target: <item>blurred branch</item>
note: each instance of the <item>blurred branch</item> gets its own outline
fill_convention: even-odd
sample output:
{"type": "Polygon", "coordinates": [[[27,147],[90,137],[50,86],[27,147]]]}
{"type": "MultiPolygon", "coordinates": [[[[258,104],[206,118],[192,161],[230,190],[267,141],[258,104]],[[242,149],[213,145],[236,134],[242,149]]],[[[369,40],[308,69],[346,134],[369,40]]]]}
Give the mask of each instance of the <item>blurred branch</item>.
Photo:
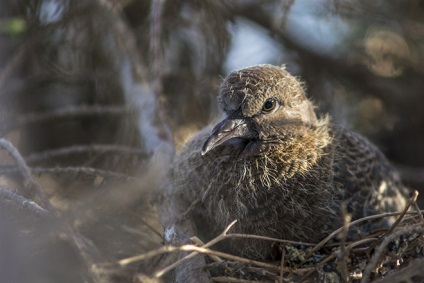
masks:
{"type": "MultiPolygon", "coordinates": [[[[308,67],[303,70],[309,70],[310,73],[314,68],[318,73],[323,69],[334,77],[344,80],[350,80],[355,82],[355,87],[360,88],[365,92],[370,92],[385,101],[389,99],[401,103],[406,103],[403,94],[404,90],[399,86],[399,82],[393,80],[389,80],[374,75],[364,67],[351,65],[345,58],[340,59],[316,51],[312,48],[306,47],[297,42],[292,38],[282,29],[274,24],[273,16],[266,12],[263,8],[256,4],[244,5],[240,5],[234,4],[232,7],[234,14],[247,19],[261,26],[272,33],[285,47],[299,53],[298,57],[301,65],[308,67]]],[[[414,78],[411,74],[407,81],[417,83],[423,88],[422,84],[422,80],[417,80],[418,76],[422,76],[422,74],[415,74],[414,78]]]]}
{"type": "Polygon", "coordinates": [[[34,214],[38,216],[44,217],[45,216],[50,216],[49,212],[31,200],[28,199],[22,196],[15,192],[11,189],[5,188],[0,188],[0,202],[9,201],[11,201],[21,208],[34,214]]]}
{"type": "Polygon", "coordinates": [[[157,98],[160,98],[162,91],[162,71],[163,73],[162,62],[161,37],[162,31],[162,16],[163,6],[166,0],[153,0],[151,10],[151,17],[150,22],[151,30],[150,37],[151,35],[150,43],[150,47],[152,55],[151,59],[152,69],[152,88],[157,98]]]}
{"type": "Polygon", "coordinates": [[[26,163],[31,164],[46,160],[53,159],[59,157],[83,153],[112,153],[123,154],[136,155],[144,159],[149,156],[145,150],[138,148],[127,146],[118,145],[110,144],[112,145],[94,144],[88,145],[76,145],[68,147],[64,147],[57,149],[47,150],[42,152],[36,153],[31,154],[25,157],[26,163]]]}
{"type": "MultiPolygon", "coordinates": [[[[97,177],[97,176],[114,178],[119,179],[127,180],[128,181],[132,180],[136,180],[136,178],[123,174],[105,170],[95,168],[87,167],[57,167],[53,168],[35,167],[31,167],[30,169],[32,173],[37,174],[67,174],[84,175],[97,177]]],[[[11,174],[15,173],[19,171],[19,167],[10,166],[5,167],[0,167],[0,174],[11,174]]]]}
{"type": "Polygon", "coordinates": [[[25,188],[24,196],[30,199],[35,200],[35,202],[39,203],[42,207],[48,211],[52,211],[52,207],[49,202],[47,197],[37,182],[33,178],[31,174],[30,168],[29,168],[19,152],[7,139],[0,138],[0,146],[5,150],[14,158],[16,165],[16,172],[19,172],[22,176],[24,180],[25,188]]]}
{"type": "Polygon", "coordinates": [[[60,109],[47,112],[41,112],[31,113],[27,114],[22,117],[2,117],[6,122],[3,121],[2,125],[0,125],[0,134],[4,135],[6,133],[14,129],[30,124],[43,122],[50,121],[55,121],[55,119],[68,118],[78,118],[87,116],[110,115],[127,115],[135,112],[135,109],[125,106],[102,106],[98,105],[90,106],[86,106],[82,105],[84,106],[79,106],[60,109]]]}
{"type": "Polygon", "coordinates": [[[25,207],[31,207],[32,210],[36,209],[38,211],[41,209],[45,211],[49,211],[53,217],[51,222],[60,226],[74,247],[79,253],[84,262],[87,269],[91,275],[94,282],[100,282],[98,276],[92,269],[93,265],[100,259],[104,261],[104,257],[102,257],[96,247],[90,242],[78,233],[65,221],[60,221],[54,208],[50,203],[46,195],[39,184],[33,179],[30,168],[27,165],[17,149],[8,141],[0,137],[0,146],[8,152],[14,158],[17,165],[17,171],[23,175],[27,198],[31,200],[28,204],[25,198],[21,198],[20,196],[2,191],[3,196],[5,194],[25,207]]]}

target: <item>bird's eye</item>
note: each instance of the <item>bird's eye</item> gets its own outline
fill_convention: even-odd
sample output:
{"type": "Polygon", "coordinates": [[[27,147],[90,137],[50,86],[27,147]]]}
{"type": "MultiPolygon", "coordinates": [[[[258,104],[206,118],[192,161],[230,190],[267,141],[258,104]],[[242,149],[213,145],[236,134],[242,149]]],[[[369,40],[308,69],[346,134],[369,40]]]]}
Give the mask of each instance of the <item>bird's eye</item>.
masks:
{"type": "Polygon", "coordinates": [[[264,112],[270,112],[275,109],[277,105],[277,101],[273,98],[268,98],[263,105],[262,110],[264,112]]]}

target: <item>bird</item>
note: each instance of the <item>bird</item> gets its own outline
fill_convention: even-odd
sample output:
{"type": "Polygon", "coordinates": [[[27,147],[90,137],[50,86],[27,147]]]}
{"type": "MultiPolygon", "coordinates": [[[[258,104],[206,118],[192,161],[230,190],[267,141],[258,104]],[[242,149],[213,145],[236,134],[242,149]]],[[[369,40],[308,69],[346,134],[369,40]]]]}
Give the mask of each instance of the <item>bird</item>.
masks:
{"type": "MultiPolygon", "coordinates": [[[[364,137],[332,123],[329,114],[318,116],[315,111],[316,107],[306,95],[304,83],[298,78],[290,74],[284,67],[263,64],[244,68],[230,73],[223,81],[219,92],[218,103],[223,115],[219,122],[210,124],[196,134],[177,155],[173,164],[172,175],[174,190],[192,211],[187,214],[193,219],[200,234],[210,239],[229,225],[234,220],[238,221],[231,228],[231,232],[289,240],[316,243],[343,225],[343,206],[354,220],[374,214],[403,210],[407,202],[409,190],[402,184],[399,174],[380,150],[364,137]]],[[[236,239],[222,245],[222,250],[255,259],[271,258],[274,253],[271,242],[254,239],[236,239]]],[[[390,225],[394,219],[382,218],[349,231],[349,237],[359,237],[359,234],[390,225]]]]}

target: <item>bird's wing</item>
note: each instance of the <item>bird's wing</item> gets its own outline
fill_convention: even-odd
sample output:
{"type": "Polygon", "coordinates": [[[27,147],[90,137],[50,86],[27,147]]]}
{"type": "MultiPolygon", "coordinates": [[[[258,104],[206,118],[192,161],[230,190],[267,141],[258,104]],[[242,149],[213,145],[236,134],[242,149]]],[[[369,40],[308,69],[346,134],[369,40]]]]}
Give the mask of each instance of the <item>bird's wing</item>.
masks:
{"type": "Polygon", "coordinates": [[[332,128],[334,139],[334,176],[336,184],[340,185],[344,193],[343,199],[347,202],[349,211],[354,218],[358,218],[373,214],[391,211],[398,211],[403,209],[406,204],[406,190],[402,184],[398,173],[389,163],[383,154],[370,142],[360,135],[338,127],[332,128]]]}

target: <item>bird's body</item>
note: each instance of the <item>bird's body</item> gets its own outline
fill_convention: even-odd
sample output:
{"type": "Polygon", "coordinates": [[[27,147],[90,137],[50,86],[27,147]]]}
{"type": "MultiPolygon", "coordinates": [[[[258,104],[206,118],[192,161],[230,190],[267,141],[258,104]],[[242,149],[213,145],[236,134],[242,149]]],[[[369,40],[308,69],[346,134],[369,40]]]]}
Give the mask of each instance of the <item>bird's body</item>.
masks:
{"type": "MultiPolygon", "coordinates": [[[[378,149],[361,136],[330,124],[327,117],[320,119],[316,117],[312,104],[306,97],[302,86],[297,79],[281,68],[268,65],[259,65],[231,73],[223,82],[219,99],[225,118],[214,127],[210,126],[201,131],[186,145],[177,158],[174,167],[174,184],[178,193],[188,202],[198,201],[199,205],[193,211],[194,217],[210,237],[220,232],[233,220],[239,220],[232,231],[297,241],[317,242],[343,224],[341,205],[346,204],[354,219],[381,212],[402,210],[406,202],[406,193],[398,175],[378,149]]],[[[269,242],[254,240],[235,240],[226,248],[233,252],[255,258],[268,257],[271,251],[269,242]]],[[[372,228],[388,225],[387,219],[372,223],[372,228]]]]}

